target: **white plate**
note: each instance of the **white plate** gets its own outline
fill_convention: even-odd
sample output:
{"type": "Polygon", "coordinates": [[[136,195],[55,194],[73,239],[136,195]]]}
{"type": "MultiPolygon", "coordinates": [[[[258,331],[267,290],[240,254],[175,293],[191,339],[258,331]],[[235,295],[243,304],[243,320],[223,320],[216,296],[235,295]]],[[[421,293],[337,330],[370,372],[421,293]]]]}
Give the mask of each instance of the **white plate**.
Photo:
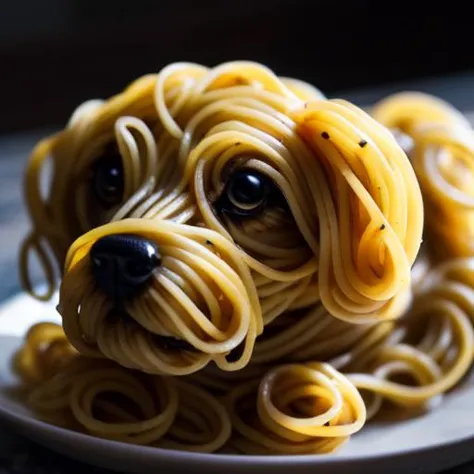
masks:
{"type": "Polygon", "coordinates": [[[147,473],[166,472],[191,472],[197,469],[205,473],[260,473],[262,468],[268,468],[272,474],[291,471],[292,474],[307,473],[315,474],[329,472],[336,474],[362,472],[366,474],[376,472],[409,474],[417,472],[434,473],[474,459],[474,376],[467,381],[453,393],[446,398],[441,406],[420,418],[386,425],[376,424],[367,427],[359,434],[353,437],[337,454],[317,456],[256,456],[210,455],[170,451],[154,448],[134,446],[103,440],[51,426],[36,419],[28,410],[8,395],[8,389],[15,381],[9,362],[27,328],[34,322],[42,320],[59,321],[52,304],[39,303],[23,295],[19,295],[0,309],[0,417],[9,423],[15,429],[33,440],[58,452],[94,465],[127,472],[147,473]]]}

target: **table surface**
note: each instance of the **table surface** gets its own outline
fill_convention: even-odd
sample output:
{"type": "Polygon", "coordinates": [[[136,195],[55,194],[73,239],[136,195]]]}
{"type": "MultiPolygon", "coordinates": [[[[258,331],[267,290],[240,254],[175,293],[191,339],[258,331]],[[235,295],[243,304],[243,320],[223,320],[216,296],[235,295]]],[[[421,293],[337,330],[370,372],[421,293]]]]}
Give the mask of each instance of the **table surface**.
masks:
{"type": "MultiPolygon", "coordinates": [[[[22,174],[29,153],[36,141],[55,128],[45,129],[5,136],[0,136],[0,303],[12,296],[20,290],[17,269],[17,255],[19,242],[26,234],[29,224],[24,208],[22,196],[22,174]]],[[[14,473],[37,474],[45,473],[53,474],[78,473],[87,470],[91,474],[105,474],[110,471],[95,469],[65,458],[26,440],[0,423],[0,474],[14,473]]],[[[391,93],[403,90],[419,90],[434,94],[448,101],[466,113],[474,109],[474,73],[466,73],[461,75],[415,81],[407,83],[389,85],[375,89],[344,92],[338,95],[361,105],[369,104],[391,93]]],[[[474,474],[474,463],[451,470],[449,474],[474,474]]],[[[40,276],[38,269],[33,265],[34,280],[40,281],[40,276]]]]}

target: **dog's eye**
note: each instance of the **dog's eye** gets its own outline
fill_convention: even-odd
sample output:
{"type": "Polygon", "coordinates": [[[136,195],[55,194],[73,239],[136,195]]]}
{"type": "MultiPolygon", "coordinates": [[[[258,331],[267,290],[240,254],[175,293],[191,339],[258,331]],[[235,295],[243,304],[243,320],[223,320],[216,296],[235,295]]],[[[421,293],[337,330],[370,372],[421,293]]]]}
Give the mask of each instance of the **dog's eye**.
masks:
{"type": "Polygon", "coordinates": [[[107,155],[102,157],[96,162],[93,170],[92,187],[95,195],[100,204],[106,208],[119,204],[123,200],[124,182],[122,159],[118,153],[107,155]]]}
{"type": "Polygon", "coordinates": [[[238,216],[254,216],[260,213],[265,207],[271,194],[275,187],[272,181],[266,175],[254,170],[237,170],[229,179],[222,195],[218,203],[218,207],[221,211],[238,216]]]}

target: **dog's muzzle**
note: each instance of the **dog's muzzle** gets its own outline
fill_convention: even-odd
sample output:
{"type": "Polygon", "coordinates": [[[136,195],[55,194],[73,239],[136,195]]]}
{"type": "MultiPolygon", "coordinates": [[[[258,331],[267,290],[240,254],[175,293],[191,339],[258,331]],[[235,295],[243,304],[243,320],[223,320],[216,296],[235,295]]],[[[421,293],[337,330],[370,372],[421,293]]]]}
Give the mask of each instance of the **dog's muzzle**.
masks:
{"type": "Polygon", "coordinates": [[[90,252],[92,272],[96,285],[108,296],[114,299],[124,299],[136,295],[150,280],[155,270],[160,266],[161,262],[158,246],[153,242],[145,238],[135,235],[119,234],[105,236],[96,241],[92,247],[90,252]]]}
{"type": "Polygon", "coordinates": [[[113,360],[125,367],[155,374],[185,375],[196,372],[213,360],[222,370],[236,370],[248,363],[256,338],[264,330],[259,296],[250,269],[240,249],[225,237],[213,230],[159,219],[127,218],[93,229],[73,242],[66,257],[58,307],[62,317],[64,331],[71,344],[82,354],[113,360]],[[229,360],[227,358],[239,345],[243,345],[242,352],[233,353],[229,360]]]}

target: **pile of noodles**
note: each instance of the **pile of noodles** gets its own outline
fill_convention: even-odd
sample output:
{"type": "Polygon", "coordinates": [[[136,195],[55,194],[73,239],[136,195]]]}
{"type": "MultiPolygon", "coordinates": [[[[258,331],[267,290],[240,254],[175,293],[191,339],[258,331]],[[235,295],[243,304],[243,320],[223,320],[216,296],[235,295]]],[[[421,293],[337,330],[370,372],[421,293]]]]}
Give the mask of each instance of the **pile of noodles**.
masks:
{"type": "Polygon", "coordinates": [[[109,101],[90,101],[78,107],[65,130],[37,144],[27,169],[25,192],[34,228],[22,246],[20,269],[26,289],[35,294],[28,273],[29,253],[37,252],[50,287],[40,298],[47,299],[54,293],[55,262],[64,263],[59,306],[64,328],[44,322],[32,327],[13,364],[21,377],[29,405],[47,422],[112,440],[181,450],[275,454],[329,453],[343,444],[371,418],[386,411],[408,414],[430,409],[468,373],[474,355],[474,220],[474,134],[465,117],[440,100],[420,94],[399,94],[376,105],[369,115],[346,101],[327,99],[314,87],[293,79],[279,78],[260,64],[233,61],[211,69],[188,63],[171,64],[158,74],[142,77],[109,101]],[[113,303],[96,288],[90,272],[89,250],[101,236],[121,233],[141,235],[156,242],[163,254],[163,265],[144,294],[125,302],[124,315],[112,316],[113,303]],[[290,211],[271,210],[256,220],[238,223],[214,213],[212,205],[233,162],[269,175],[281,191],[290,211]],[[86,177],[92,163],[112,139],[116,142],[123,161],[125,181],[123,206],[99,211],[89,197],[86,177]],[[46,196],[41,192],[39,179],[48,160],[53,160],[53,180],[46,196]],[[162,345],[163,337],[185,342],[186,346],[162,345]],[[427,243],[419,253],[423,232],[427,243]]]}

